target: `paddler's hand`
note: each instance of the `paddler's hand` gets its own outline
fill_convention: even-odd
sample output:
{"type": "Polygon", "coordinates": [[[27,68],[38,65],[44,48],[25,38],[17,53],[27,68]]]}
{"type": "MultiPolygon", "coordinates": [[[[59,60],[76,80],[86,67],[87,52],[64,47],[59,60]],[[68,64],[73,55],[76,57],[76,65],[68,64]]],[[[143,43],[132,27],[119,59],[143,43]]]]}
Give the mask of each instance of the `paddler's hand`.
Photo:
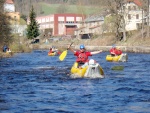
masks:
{"type": "Polygon", "coordinates": [[[68,45],[67,49],[69,50],[70,49],[70,45],[68,45]]]}

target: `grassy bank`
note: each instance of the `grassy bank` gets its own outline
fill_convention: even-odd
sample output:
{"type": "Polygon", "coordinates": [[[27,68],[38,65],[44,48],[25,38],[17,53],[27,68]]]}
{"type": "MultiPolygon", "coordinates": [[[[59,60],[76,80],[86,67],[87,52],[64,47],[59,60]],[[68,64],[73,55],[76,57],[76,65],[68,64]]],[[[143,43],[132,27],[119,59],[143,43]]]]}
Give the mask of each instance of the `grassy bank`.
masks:
{"type": "Polygon", "coordinates": [[[15,42],[13,43],[9,46],[8,45],[9,49],[10,47],[11,53],[6,53],[8,52],[5,53],[1,51],[0,52],[0,58],[6,57],[10,57],[14,55],[13,54],[17,53],[30,52],[33,50],[28,46],[25,44],[19,44],[15,42]]]}

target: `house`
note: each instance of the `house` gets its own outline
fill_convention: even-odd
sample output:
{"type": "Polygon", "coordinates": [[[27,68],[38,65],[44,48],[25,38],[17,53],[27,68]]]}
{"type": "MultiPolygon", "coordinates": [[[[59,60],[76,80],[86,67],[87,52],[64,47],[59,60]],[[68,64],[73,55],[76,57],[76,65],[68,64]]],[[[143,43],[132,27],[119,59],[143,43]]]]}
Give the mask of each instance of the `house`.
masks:
{"type": "MultiPolygon", "coordinates": [[[[78,38],[79,37],[83,39],[86,37],[86,38],[90,38],[93,34],[96,35],[102,34],[104,32],[109,32],[114,31],[108,28],[103,29],[105,28],[103,28],[104,18],[105,17],[110,16],[111,15],[107,13],[109,12],[104,12],[100,15],[94,15],[89,17],[84,20],[83,25],[82,25],[78,28],[75,30],[75,34],[78,38]]],[[[128,31],[140,29],[142,25],[142,20],[144,13],[143,15],[143,10],[141,8],[142,5],[140,1],[138,0],[127,0],[127,2],[124,2],[122,9],[123,9],[123,14],[125,22],[125,30],[128,31]]],[[[120,28],[120,32],[123,32],[122,28],[121,30],[120,28]]]]}
{"type": "Polygon", "coordinates": [[[12,29],[11,32],[16,34],[16,33],[20,35],[21,36],[25,35],[26,30],[27,26],[28,25],[20,25],[20,13],[15,11],[15,7],[14,0],[5,0],[4,7],[4,13],[8,16],[11,29],[12,29]]]}
{"type": "Polygon", "coordinates": [[[90,38],[92,35],[97,35],[102,34],[103,31],[102,26],[103,22],[104,24],[104,16],[100,15],[93,15],[91,16],[90,16],[86,18],[81,26],[75,30],[75,34],[77,38],[78,37],[84,39],[90,38]]]}
{"type": "Polygon", "coordinates": [[[4,7],[4,12],[15,12],[15,9],[14,0],[5,0],[4,7]]]}
{"type": "Polygon", "coordinates": [[[128,0],[128,2],[124,3],[123,7],[125,23],[125,30],[128,31],[140,29],[142,25],[142,21],[144,13],[141,7],[142,5],[140,1],[138,0],[128,0]]]}
{"type": "MultiPolygon", "coordinates": [[[[53,15],[41,16],[37,17],[36,19],[40,27],[39,29],[44,32],[46,36],[50,35],[53,36],[68,35],[74,35],[74,30],[79,27],[81,23],[85,17],[84,15],[78,14],[51,14],[53,15]]],[[[29,24],[29,19],[28,22],[29,24]]]]}

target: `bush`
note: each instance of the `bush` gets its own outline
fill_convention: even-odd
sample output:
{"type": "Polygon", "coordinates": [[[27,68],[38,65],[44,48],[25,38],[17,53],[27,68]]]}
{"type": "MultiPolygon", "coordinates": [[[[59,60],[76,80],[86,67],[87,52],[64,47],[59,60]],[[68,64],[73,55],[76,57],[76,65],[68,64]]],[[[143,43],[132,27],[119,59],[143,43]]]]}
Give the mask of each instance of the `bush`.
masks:
{"type": "Polygon", "coordinates": [[[11,45],[10,46],[11,51],[15,53],[20,52],[31,52],[31,50],[28,46],[17,43],[14,43],[11,45]]]}

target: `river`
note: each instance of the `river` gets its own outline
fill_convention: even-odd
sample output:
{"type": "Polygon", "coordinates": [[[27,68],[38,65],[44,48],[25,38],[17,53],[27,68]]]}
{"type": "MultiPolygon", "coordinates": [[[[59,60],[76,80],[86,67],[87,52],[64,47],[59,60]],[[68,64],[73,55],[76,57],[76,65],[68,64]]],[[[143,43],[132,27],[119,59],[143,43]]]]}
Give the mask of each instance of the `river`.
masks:
{"type": "Polygon", "coordinates": [[[0,59],[0,113],[150,113],[150,54],[144,54],[128,53],[128,62],[107,62],[105,59],[108,52],[103,52],[100,54],[89,57],[96,60],[101,65],[103,69],[106,77],[102,79],[98,78],[93,79],[91,78],[73,78],[69,76],[71,67],[76,58],[69,51],[65,61],[60,62],[57,55],[52,57],[47,55],[48,50],[35,50],[30,53],[19,53],[10,58],[6,58],[0,59]],[[124,66],[124,70],[110,70],[114,66],[120,66],[124,66]]]}

